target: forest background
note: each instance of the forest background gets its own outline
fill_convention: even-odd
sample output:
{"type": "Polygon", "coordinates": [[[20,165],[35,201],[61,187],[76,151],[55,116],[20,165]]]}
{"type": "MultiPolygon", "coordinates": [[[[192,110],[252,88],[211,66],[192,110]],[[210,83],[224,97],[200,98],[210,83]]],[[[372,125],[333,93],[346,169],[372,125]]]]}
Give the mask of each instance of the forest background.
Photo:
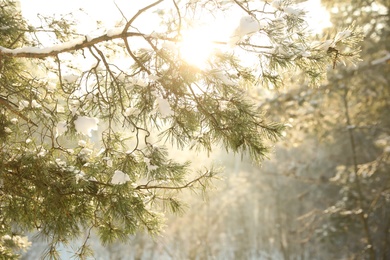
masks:
{"type": "MultiPolygon", "coordinates": [[[[331,53],[333,63],[328,64],[326,79],[316,86],[311,86],[297,74],[284,80],[282,88],[255,88],[252,93],[258,105],[271,121],[288,123],[288,127],[281,132],[283,136],[259,166],[254,164],[248,155],[233,154],[220,148],[210,153],[189,153],[177,152],[178,158],[191,160],[195,165],[213,162],[224,167],[224,171],[205,194],[206,202],[192,191],[181,191],[180,196],[187,204],[185,211],[177,215],[169,215],[162,234],[152,237],[147,232],[138,232],[130,237],[130,242],[108,244],[103,247],[96,238],[89,239],[97,259],[349,259],[388,259],[390,255],[390,180],[389,176],[390,148],[390,38],[389,1],[327,1],[323,4],[328,10],[332,26],[311,37],[319,42],[330,35],[334,35],[337,28],[360,27],[364,34],[360,55],[361,60],[354,65],[337,62],[337,51],[331,53]]],[[[48,245],[36,241],[21,259],[33,259],[39,257],[48,245]]],[[[62,248],[62,254],[67,255],[67,248],[62,248]]]]}

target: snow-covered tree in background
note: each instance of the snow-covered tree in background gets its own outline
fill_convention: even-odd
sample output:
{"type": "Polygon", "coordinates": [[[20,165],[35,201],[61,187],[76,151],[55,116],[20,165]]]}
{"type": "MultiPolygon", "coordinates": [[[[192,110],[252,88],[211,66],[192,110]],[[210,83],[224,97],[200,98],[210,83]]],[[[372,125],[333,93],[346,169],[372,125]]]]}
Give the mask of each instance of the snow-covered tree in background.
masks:
{"type": "Polygon", "coordinates": [[[343,29],[332,38],[313,43],[308,40],[310,33],[303,8],[287,1],[260,2],[256,1],[158,1],[146,3],[137,11],[129,15],[119,6],[117,27],[109,29],[97,26],[95,31],[85,35],[77,31],[77,21],[70,16],[57,18],[41,17],[41,26],[30,26],[21,17],[12,1],[3,0],[1,4],[0,25],[0,137],[2,141],[0,157],[1,235],[1,254],[10,256],[17,252],[6,242],[25,232],[37,230],[39,235],[49,241],[48,257],[58,257],[57,247],[87,231],[86,241],[75,252],[75,256],[82,258],[89,254],[88,243],[89,233],[93,230],[98,233],[103,243],[108,243],[144,229],[153,234],[160,232],[166,210],[177,212],[182,209],[178,191],[184,189],[204,190],[219,171],[212,168],[199,168],[177,158],[171,158],[168,147],[173,146],[181,150],[192,150],[209,153],[215,145],[221,145],[228,151],[236,153],[248,153],[254,161],[259,163],[268,150],[267,142],[277,140],[286,122],[270,122],[246,90],[255,87],[280,87],[295,69],[304,72],[303,81],[311,85],[319,83],[328,68],[338,66],[339,62],[357,61],[359,49],[357,44],[361,36],[354,28],[343,29]],[[186,32],[191,30],[196,21],[212,17],[229,20],[233,17],[223,16],[232,12],[241,13],[227,40],[212,39],[215,49],[201,66],[195,66],[185,59],[180,46],[186,32]],[[143,26],[156,21],[158,25],[153,31],[148,31],[143,26]]]}
{"type": "Polygon", "coordinates": [[[303,222],[310,223],[303,233],[306,247],[323,246],[322,251],[330,252],[321,259],[387,259],[390,255],[389,191],[390,139],[389,103],[390,85],[389,63],[390,59],[389,48],[389,17],[390,1],[326,1],[326,5],[330,12],[331,20],[335,27],[347,27],[353,24],[360,26],[366,40],[361,44],[361,61],[354,66],[337,66],[328,73],[327,81],[317,88],[311,89],[302,84],[294,85],[265,104],[263,108],[274,112],[280,116],[272,118],[278,120],[285,118],[291,122],[293,126],[286,138],[296,148],[291,148],[292,152],[314,141],[316,154],[311,163],[290,159],[293,171],[286,170],[286,174],[304,182],[307,177],[319,179],[314,190],[306,201],[306,208],[299,219],[303,222]],[[296,170],[303,166],[307,167],[306,171],[296,170]]]}

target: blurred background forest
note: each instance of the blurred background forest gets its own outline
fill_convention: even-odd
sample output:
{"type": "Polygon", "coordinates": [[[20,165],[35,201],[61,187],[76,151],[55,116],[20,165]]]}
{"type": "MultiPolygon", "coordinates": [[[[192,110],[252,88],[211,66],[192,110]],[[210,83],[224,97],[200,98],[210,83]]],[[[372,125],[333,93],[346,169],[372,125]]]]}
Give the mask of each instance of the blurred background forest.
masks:
{"type": "MultiPolygon", "coordinates": [[[[245,158],[222,152],[213,154],[209,159],[202,155],[180,155],[203,160],[215,160],[226,168],[220,181],[214,183],[216,188],[208,193],[206,203],[191,193],[185,194],[189,203],[185,213],[177,216],[170,216],[162,236],[151,238],[146,234],[140,233],[133,237],[130,244],[116,244],[103,247],[96,242],[96,259],[390,259],[390,37],[389,0],[374,1],[370,0],[340,1],[329,0],[322,3],[328,8],[333,26],[316,38],[321,39],[337,28],[347,28],[353,24],[361,27],[366,37],[362,43],[361,62],[354,66],[336,63],[334,68],[330,66],[327,80],[319,88],[311,88],[296,75],[285,83],[285,88],[270,92],[258,89],[257,98],[270,118],[291,124],[283,140],[278,143],[270,157],[261,167],[255,167],[245,158]]],[[[36,259],[41,253],[42,245],[35,243],[22,259],[36,259]]],[[[339,53],[335,52],[335,62],[339,53]]]]}

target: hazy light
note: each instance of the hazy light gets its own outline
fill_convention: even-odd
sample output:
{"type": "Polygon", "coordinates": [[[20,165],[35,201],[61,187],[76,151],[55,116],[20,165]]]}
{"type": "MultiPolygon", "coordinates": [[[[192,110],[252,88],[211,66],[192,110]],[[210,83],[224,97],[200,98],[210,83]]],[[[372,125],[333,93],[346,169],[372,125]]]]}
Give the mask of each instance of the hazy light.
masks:
{"type": "MultiPolygon", "coordinates": [[[[77,26],[78,33],[86,35],[99,35],[113,28],[119,20],[123,18],[122,13],[128,18],[135,14],[138,10],[148,4],[151,1],[138,1],[116,0],[117,7],[113,1],[76,0],[60,1],[38,0],[33,1],[27,0],[20,0],[23,14],[34,26],[40,26],[40,21],[37,16],[38,13],[46,16],[66,14],[71,13],[72,17],[75,21],[80,21],[77,26]],[[98,31],[96,27],[96,21],[100,21],[103,27],[98,31]]],[[[220,44],[216,45],[213,41],[229,42],[229,38],[242,17],[245,13],[239,8],[230,8],[224,11],[216,9],[214,15],[203,15],[198,17],[199,21],[191,21],[191,28],[182,28],[182,41],[176,44],[182,58],[188,63],[199,68],[203,68],[214,51],[229,47],[220,44]]],[[[323,29],[332,25],[329,19],[329,14],[326,9],[322,6],[320,0],[310,0],[296,5],[307,11],[307,26],[315,33],[320,33],[323,29]]],[[[134,26],[144,33],[148,34],[154,32],[159,31],[158,20],[154,13],[147,13],[139,18],[134,26]]],[[[40,35],[41,43],[50,45],[54,41],[46,35],[40,35]]],[[[263,35],[261,39],[257,39],[262,43],[267,37],[263,35]]],[[[166,8],[168,3],[160,5],[159,8],[166,8]]],[[[256,4],[263,6],[265,4],[261,1],[256,4]]],[[[269,4],[265,7],[271,8],[269,4]]]]}
{"type": "Polygon", "coordinates": [[[332,26],[332,23],[330,21],[330,15],[326,8],[321,4],[321,0],[308,0],[310,1],[303,2],[301,5],[303,9],[307,12],[307,20],[309,29],[315,33],[320,34],[323,30],[324,29],[332,26]]]}
{"type": "Polygon", "coordinates": [[[208,59],[213,51],[215,47],[211,40],[212,38],[211,32],[208,32],[203,29],[199,28],[197,29],[188,31],[183,34],[183,40],[179,44],[179,51],[181,56],[186,62],[199,68],[201,68],[205,66],[208,59]]]}

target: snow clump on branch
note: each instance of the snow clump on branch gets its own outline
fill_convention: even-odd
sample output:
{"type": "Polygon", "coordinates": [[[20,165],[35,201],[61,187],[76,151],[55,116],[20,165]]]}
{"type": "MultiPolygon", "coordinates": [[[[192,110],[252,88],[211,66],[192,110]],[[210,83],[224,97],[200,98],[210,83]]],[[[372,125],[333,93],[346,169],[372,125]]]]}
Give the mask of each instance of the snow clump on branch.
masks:
{"type": "Polygon", "coordinates": [[[93,130],[96,131],[98,130],[98,126],[99,120],[96,118],[84,116],[79,116],[74,122],[75,127],[76,131],[80,133],[88,136],[91,137],[92,135],[91,131],[93,130]]]}
{"type": "Polygon", "coordinates": [[[129,175],[120,170],[116,170],[111,180],[111,183],[115,185],[125,184],[126,182],[130,181],[130,179],[129,175]]]}
{"type": "Polygon", "coordinates": [[[261,26],[259,22],[255,17],[248,15],[242,17],[238,26],[234,31],[230,38],[229,45],[233,46],[239,42],[244,36],[254,33],[260,30],[261,26]]]}

